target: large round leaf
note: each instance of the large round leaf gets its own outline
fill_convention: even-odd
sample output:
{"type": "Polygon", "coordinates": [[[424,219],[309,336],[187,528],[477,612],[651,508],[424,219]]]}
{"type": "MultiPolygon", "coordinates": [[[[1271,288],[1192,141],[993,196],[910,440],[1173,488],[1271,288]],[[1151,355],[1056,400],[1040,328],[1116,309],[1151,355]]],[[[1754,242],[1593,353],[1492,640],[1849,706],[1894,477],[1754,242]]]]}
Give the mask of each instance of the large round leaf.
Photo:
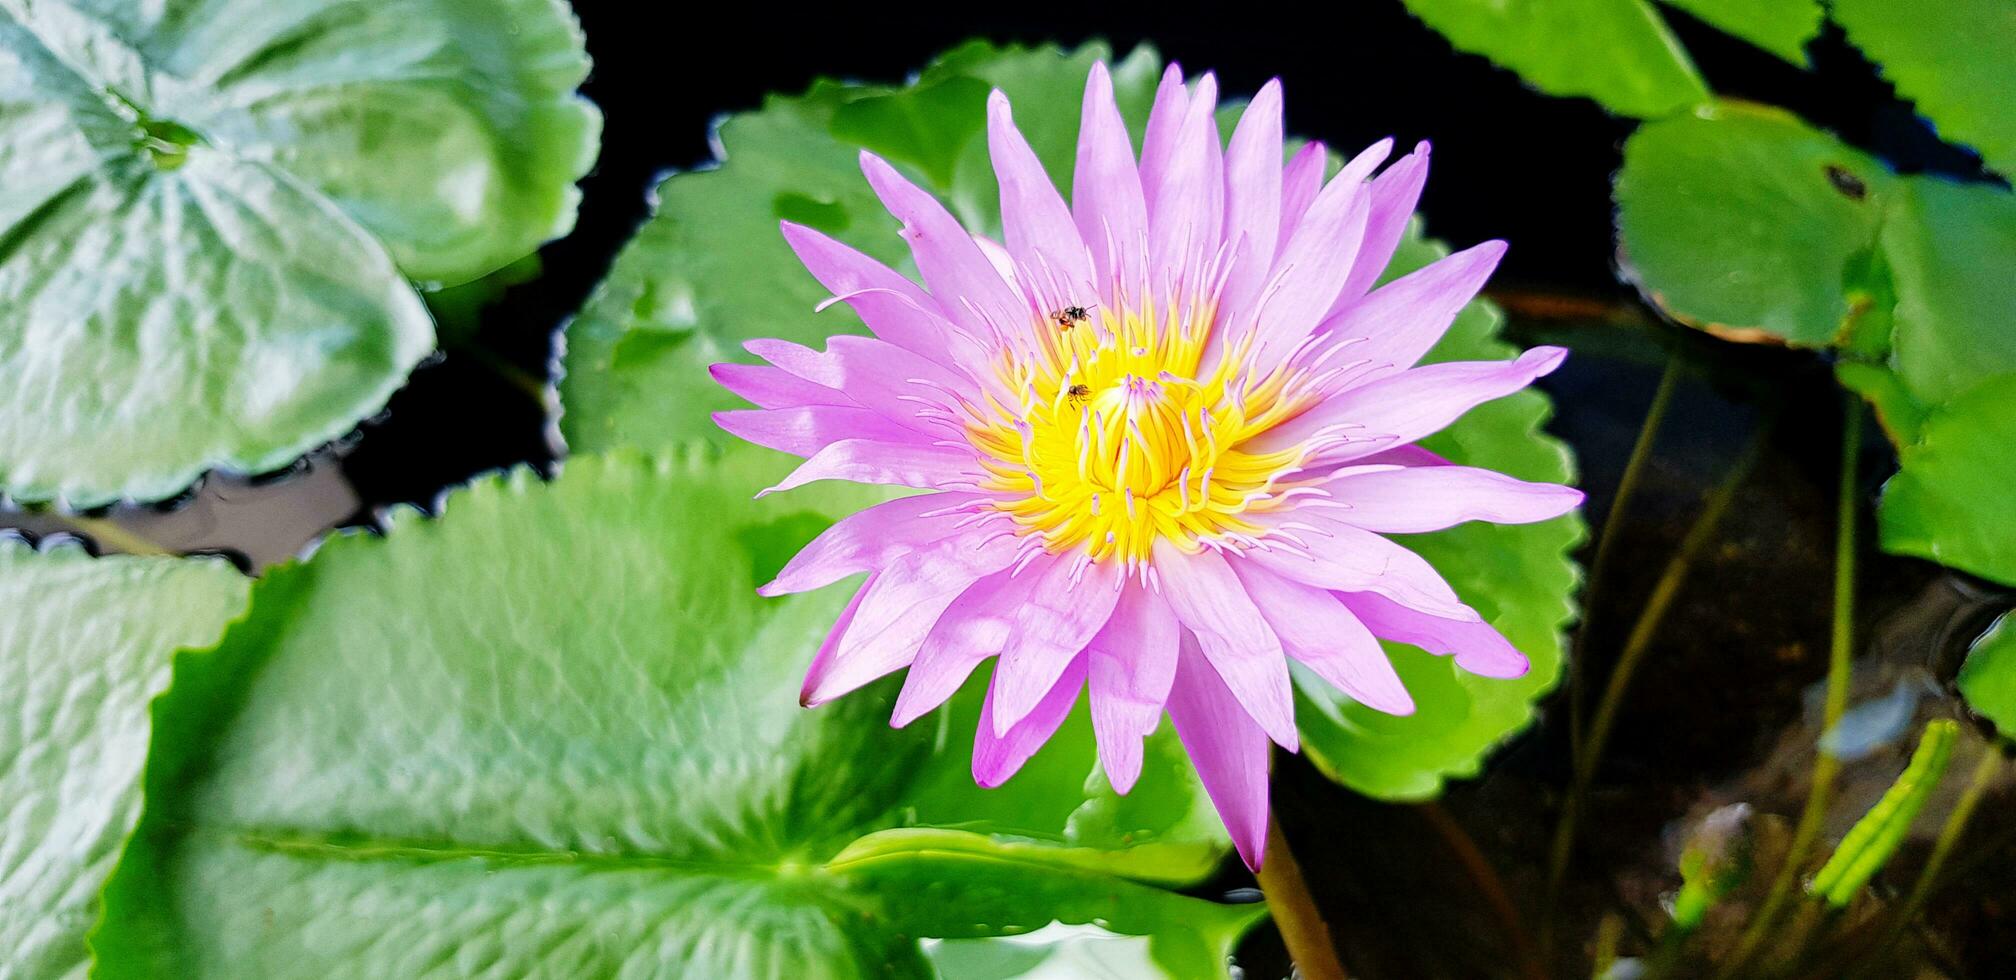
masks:
{"type": "Polygon", "coordinates": [[[1832,0],[1833,15],[1846,31],[1849,39],[1881,67],[1882,72],[1935,123],[1944,137],[1971,145],[1979,151],[1990,168],[2016,176],[2016,10],[2005,0],[1941,0],[1935,3],[1909,3],[1896,0],[1832,0]]]}
{"type": "Polygon", "coordinates": [[[572,224],[576,180],[591,162],[599,115],[573,93],[587,66],[573,18],[557,0],[171,0],[161,3],[0,1],[0,280],[0,368],[12,382],[0,410],[0,489],[18,498],[90,503],[171,495],[211,466],[256,471],[277,467],[377,410],[434,341],[426,313],[406,278],[447,284],[474,278],[516,259],[572,224]]]}
{"type": "Polygon", "coordinates": [[[1735,340],[1771,340],[1803,346],[1827,346],[1841,342],[1870,289],[1871,263],[1891,181],[1883,165],[1778,109],[1719,102],[1690,114],[1644,124],[1628,139],[1615,190],[1621,264],[1652,301],[1683,322],[1735,340]]]}
{"type": "MultiPolygon", "coordinates": [[[[431,975],[911,976],[929,973],[917,940],[1028,932],[1060,920],[1151,938],[1158,960],[1179,977],[1212,971],[1258,911],[1180,897],[1146,882],[1191,880],[1211,867],[1223,842],[1195,832],[1200,804],[1111,819],[1111,791],[1085,786],[1088,759],[1065,796],[1032,800],[1018,779],[997,793],[944,798],[945,770],[966,768],[970,731],[943,716],[892,732],[887,684],[811,711],[796,704],[801,670],[846,599],[845,588],[782,600],[758,599],[752,589],[824,521],[863,502],[866,491],[802,497],[795,513],[747,499],[788,462],[768,452],[698,448],[658,462],[627,455],[575,458],[552,485],[521,469],[450,496],[440,520],[396,514],[387,536],[347,535],[259,582],[252,614],[211,654],[183,659],[158,715],[145,825],[107,896],[107,923],[93,941],[105,976],[431,975]]],[[[1032,790],[1055,792],[1039,754],[1032,790]]],[[[1180,778],[1158,766],[1143,783],[1180,778]]]]}
{"type": "Polygon", "coordinates": [[[2016,614],[2004,614],[1972,645],[1957,680],[1958,688],[1974,712],[1991,721],[2004,738],[2016,741],[2016,614]]]}
{"type": "MultiPolygon", "coordinates": [[[[1587,534],[1579,513],[1538,524],[1513,527],[1474,522],[1431,534],[1407,536],[1397,539],[1429,560],[1474,607],[1532,661],[1530,671],[1516,680],[1484,678],[1459,670],[1452,661],[1397,642],[1385,644],[1418,708],[1412,716],[1396,717],[1367,708],[1308,675],[1298,676],[1297,718],[1305,752],[1327,775],[1360,792],[1384,799],[1411,800],[1435,797],[1446,778],[1474,776],[1494,746],[1531,723],[1535,702],[1558,681],[1565,645],[1564,628],[1577,614],[1573,596],[1582,576],[1570,555],[1587,534]]],[[[1424,446],[1456,463],[1493,469],[1527,480],[1573,484],[1576,472],[1572,451],[1540,430],[1553,408],[1545,394],[1530,390],[1474,408],[1450,428],[1423,441],[1424,446]]],[[[1516,352],[1496,335],[1502,318],[1494,307],[1480,301],[1468,307],[1425,361],[1502,359],[1516,352]]],[[[1386,275],[1403,275],[1447,253],[1441,244],[1419,238],[1417,221],[1386,275]]]]}
{"type": "Polygon", "coordinates": [[[1648,0],[1403,0],[1410,11],[1464,52],[1482,55],[1515,72],[1540,91],[1553,95],[1589,97],[1618,114],[1647,118],[1665,115],[1707,98],[1707,89],[1685,53],[1648,0]]]}
{"type": "Polygon", "coordinates": [[[40,553],[19,540],[0,538],[0,665],[0,823],[0,973],[1,977],[84,978],[91,963],[86,938],[99,913],[98,895],[141,811],[140,780],[148,744],[150,701],[168,686],[171,657],[179,647],[212,645],[245,604],[248,582],[223,561],[117,557],[94,559],[77,546],[57,546],[40,553]]]}
{"type": "Polygon", "coordinates": [[[1928,407],[1942,404],[1989,377],[2016,370],[2016,193],[1988,184],[1957,184],[1932,177],[1916,177],[1903,182],[1891,201],[1881,237],[1896,296],[1891,364],[1917,401],[1928,407]]]}
{"type": "Polygon", "coordinates": [[[1802,67],[1808,64],[1804,48],[1818,33],[1825,19],[1825,12],[1819,0],[1663,0],[1670,6],[1677,7],[1726,32],[1743,39],[1785,60],[1802,67]]]}
{"type": "Polygon", "coordinates": [[[2005,374],[1987,380],[1925,416],[1916,442],[1900,448],[1900,472],[1885,485],[1879,511],[1881,542],[1886,550],[1925,558],[2012,586],[2016,581],[2016,474],[2016,374],[2005,374]]]}

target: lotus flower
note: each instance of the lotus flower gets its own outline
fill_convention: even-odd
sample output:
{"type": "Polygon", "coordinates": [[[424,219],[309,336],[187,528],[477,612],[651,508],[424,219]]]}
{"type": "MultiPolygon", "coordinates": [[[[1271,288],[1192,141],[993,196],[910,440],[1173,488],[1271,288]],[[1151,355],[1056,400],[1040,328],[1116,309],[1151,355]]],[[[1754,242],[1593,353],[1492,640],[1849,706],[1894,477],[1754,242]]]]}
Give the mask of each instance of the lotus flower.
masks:
{"type": "Polygon", "coordinates": [[[1538,347],[1511,361],[1417,364],[1495,267],[1505,245],[1489,241],[1373,289],[1400,240],[1426,178],[1427,144],[1383,169],[1392,141],[1367,148],[1326,181],[1327,151],[1310,143],[1285,164],[1280,83],[1270,81],[1247,106],[1228,145],[1220,141],[1212,75],[1187,86],[1175,65],[1162,77],[1137,161],[1102,64],[1086,82],[1070,204],[1042,168],[997,90],[988,103],[988,143],[1000,190],[1003,236],[998,243],[964,229],[940,202],[872,153],[861,154],[866,180],[903,227],[922,285],[813,229],[785,222],[781,231],[814,277],[862,319],[874,337],[834,336],[824,352],[772,339],[747,344],[767,365],[716,364],[713,377],[758,408],[715,416],[730,434],[808,459],[769,493],[829,479],[923,490],[847,516],[802,550],[762,593],[797,593],[867,573],[812,662],[802,700],[815,706],[907,666],[892,723],[902,727],[944,703],[985,660],[995,662],[973,749],[973,778],[985,787],[1002,784],[1053,734],[1084,692],[1105,777],[1124,794],[1140,775],[1144,741],[1166,711],[1243,859],[1257,869],[1267,836],[1269,742],[1297,750],[1289,660],[1368,707],[1404,715],[1414,706],[1378,639],[1418,645],[1484,677],[1519,677],[1528,662],[1420,557],[1380,535],[1431,531],[1465,521],[1536,522],[1574,509],[1581,493],[1447,462],[1412,444],[1482,402],[1515,392],[1560,364],[1564,350],[1538,347]]]}

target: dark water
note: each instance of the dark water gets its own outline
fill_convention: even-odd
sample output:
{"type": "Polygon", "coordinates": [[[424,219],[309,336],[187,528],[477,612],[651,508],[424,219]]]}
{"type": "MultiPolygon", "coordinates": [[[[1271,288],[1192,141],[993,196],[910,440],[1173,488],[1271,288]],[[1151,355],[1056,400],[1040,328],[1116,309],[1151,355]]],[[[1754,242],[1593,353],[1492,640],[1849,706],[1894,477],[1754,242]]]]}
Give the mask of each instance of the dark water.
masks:
{"type": "MultiPolygon", "coordinates": [[[[1658,323],[1612,275],[1609,180],[1629,126],[1582,100],[1544,99],[1479,59],[1457,55],[1391,0],[1329,7],[1321,23],[1264,8],[1157,6],[1146,18],[1073,6],[1004,5],[952,17],[952,6],[835,8],[788,22],[765,5],[709,5],[704,28],[685,5],[577,2],[598,67],[586,89],[608,116],[601,162],[587,182],[578,231],[542,251],[545,273],[487,314],[474,345],[425,365],[380,418],[291,472],[260,480],[215,478],[171,505],[117,511],[118,524],[174,550],[225,550],[256,566],[286,558],[330,526],[369,524],[385,505],[431,503],[443,489],[488,469],[555,459],[548,407],[523,389],[522,375],[546,376],[556,326],[577,307],[645,212],[644,192],[657,172],[709,160],[708,121],[825,74],[892,82],[967,36],[1019,41],[1111,39],[1121,51],[1144,39],[1193,70],[1216,68],[1227,92],[1248,93],[1273,74],[1285,80],[1290,130],[1351,148],[1387,135],[1436,142],[1435,168],[1423,206],[1431,233],[1460,244],[1501,237],[1513,244],[1496,284],[1518,343],[1565,343],[1577,353],[1542,385],[1558,403],[1553,429],[1579,452],[1591,526],[1602,527],[1645,411],[1669,357],[1688,366],[1636,499],[1614,532],[1616,558],[1580,647],[1583,690],[1598,691],[1634,617],[1711,490],[1755,436],[1765,447],[1720,532],[1694,566],[1644,664],[1597,778],[1577,860],[1564,892],[1554,975],[1577,976],[1603,913],[1617,912],[1625,950],[1643,950],[1672,887],[1678,836],[1709,807],[1739,799],[1789,819],[1802,803],[1829,633],[1836,467],[1843,404],[1827,367],[1809,354],[1725,345],[1658,323]]],[[[1556,693],[1536,726],[1503,750],[1483,778],[1455,785],[1435,810],[1369,802],[1334,786],[1297,759],[1280,767],[1275,803],[1355,975],[1371,977],[1517,976],[1519,949],[1480,878],[1494,875],[1527,934],[1538,929],[1549,834],[1570,776],[1565,695],[1556,693]]],[[[1816,43],[1810,75],[1674,14],[1680,34],[1718,91],[1784,104],[1906,168],[1977,175],[1972,159],[1935,141],[1860,57],[1831,33],[1816,43]]],[[[1967,641],[2009,597],[1923,563],[1881,556],[1862,528],[1857,702],[1911,683],[1929,687],[1919,717],[1954,712],[1944,692],[1967,641]]],[[[1955,977],[2016,976],[2016,889],[2003,871],[2016,856],[2016,824],[1989,805],[1976,823],[1977,860],[1932,908],[1927,969],[1955,977]]],[[[1908,746],[1883,748],[1847,768],[1829,835],[1836,836],[1896,774],[1908,746]]],[[[1279,938],[1264,928],[1241,948],[1240,962],[1254,978],[1287,974],[1279,938]]],[[[1859,482],[1867,500],[1895,465],[1887,445],[1870,425],[1859,482]]],[[[1926,848],[1917,839],[1879,880],[1879,891],[1909,884],[1926,848]]],[[[1253,882],[1230,870],[1199,892],[1219,896],[1253,882]]],[[[15,514],[8,523],[51,532],[61,521],[15,514]]]]}

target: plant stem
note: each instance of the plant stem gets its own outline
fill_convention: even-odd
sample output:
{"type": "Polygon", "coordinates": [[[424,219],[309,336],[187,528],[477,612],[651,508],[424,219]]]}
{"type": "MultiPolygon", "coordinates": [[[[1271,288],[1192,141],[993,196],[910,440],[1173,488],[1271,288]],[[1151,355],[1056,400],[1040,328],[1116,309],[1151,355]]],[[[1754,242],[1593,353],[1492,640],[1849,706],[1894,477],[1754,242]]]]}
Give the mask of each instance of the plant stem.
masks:
{"type": "Polygon", "coordinates": [[[1651,456],[1651,451],[1682,372],[1680,359],[1670,355],[1621,475],[1616,491],[1599,533],[1586,587],[1582,594],[1583,616],[1570,652],[1564,682],[1569,700],[1571,761],[1578,766],[1584,751],[1584,700],[1580,682],[1582,651],[1590,634],[1596,606],[1594,601],[1607,579],[1616,540],[1643,473],[1651,456]]]}
{"type": "Polygon", "coordinates": [[[1863,411],[1860,396],[1844,392],[1842,439],[1837,495],[1834,600],[1820,742],[1807,798],[1788,850],[1762,905],[1753,916],[1729,958],[1722,965],[1719,976],[1731,976],[1745,964],[1772,927],[1785,902],[1789,899],[1800,870],[1821,831],[1841,762],[1824,741],[1845,712],[1852,674],[1854,597],[1859,499],[1859,472],[1863,411]]]}
{"type": "Polygon", "coordinates": [[[1552,919],[1572,853],[1579,817],[1619,709],[1635,673],[1700,552],[1713,537],[1736,494],[1760,456],[1770,428],[1767,422],[1754,433],[1749,444],[1709,497],[1701,513],[1668,562],[1628,636],[1599,704],[1557,826],[1551,845],[1545,903],[1547,918],[1543,927],[1541,947],[1544,954],[1552,950],[1552,919]]]}
{"type": "Polygon", "coordinates": [[[1277,819],[1270,810],[1265,858],[1256,876],[1270,911],[1294,965],[1305,980],[1345,980],[1346,975],[1327,926],[1316,906],[1277,819]]]}
{"type": "Polygon", "coordinates": [[[170,550],[110,520],[73,515],[52,514],[59,520],[79,533],[89,537],[98,544],[117,552],[134,555],[163,556],[174,554],[170,550]]]}
{"type": "Polygon", "coordinates": [[[1546,980],[1548,974],[1527,936],[1518,912],[1501,877],[1469,833],[1438,802],[1427,802],[1416,807],[1456,855],[1500,923],[1511,953],[1518,958],[1520,974],[1530,980],[1546,980]]]}

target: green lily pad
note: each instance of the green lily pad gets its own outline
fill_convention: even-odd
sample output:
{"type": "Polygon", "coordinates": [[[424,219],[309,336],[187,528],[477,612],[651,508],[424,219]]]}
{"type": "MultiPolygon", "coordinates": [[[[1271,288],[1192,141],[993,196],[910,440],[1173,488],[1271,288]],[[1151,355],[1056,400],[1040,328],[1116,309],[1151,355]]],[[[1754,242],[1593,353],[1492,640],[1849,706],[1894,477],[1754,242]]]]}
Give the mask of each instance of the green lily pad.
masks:
{"type": "MultiPolygon", "coordinates": [[[[1195,782],[1156,788],[1193,802],[1113,819],[1110,790],[1085,784],[1089,756],[1064,794],[1054,788],[1055,757],[1037,756],[1029,784],[944,798],[945,773],[968,768],[971,733],[945,714],[897,732],[886,726],[894,690],[886,684],[810,711],[796,704],[801,671],[847,599],[845,587],[782,600],[758,599],[753,587],[822,523],[871,499],[865,489],[795,496],[796,514],[750,502],[749,492],[781,475],[789,461],[769,452],[698,447],[656,461],[625,454],[574,459],[551,485],[522,469],[452,494],[438,521],[401,511],[385,536],[349,535],[326,542],[310,561],[273,570],[256,587],[253,611],[212,653],[178,660],[174,685],[159,705],[144,824],[108,893],[106,923],[93,939],[103,976],[419,975],[434,970],[508,975],[929,976],[918,940],[1026,933],[1060,920],[1153,939],[1158,961],[1176,977],[1211,973],[1261,910],[1182,897],[1161,887],[1208,872],[1224,848],[1218,834],[1197,834],[1195,782]]],[[[1157,766],[1142,782],[1189,779],[1157,766]]]]}
{"type": "Polygon", "coordinates": [[[2016,585],[2016,495],[2009,492],[2016,480],[2016,373],[1989,378],[1924,417],[1916,442],[1900,447],[1900,471],[1884,487],[1878,514],[1882,546],[1888,551],[1922,557],[2008,585],[2016,585]]]}
{"type": "Polygon", "coordinates": [[[1852,42],[1881,67],[1882,73],[1936,125],[1944,137],[1977,148],[1989,167],[2007,175],[2016,175],[2016,19],[2005,0],[1943,0],[1937,3],[1899,3],[1892,0],[1833,0],[1832,11],[1852,42]]]}
{"type": "Polygon", "coordinates": [[[1653,119],[1705,100],[1709,92],[1683,49],[1648,0],[1403,0],[1410,11],[1459,50],[1484,56],[1515,72],[1535,88],[1550,95],[1589,97],[1616,114],[1653,119]]]}
{"type": "Polygon", "coordinates": [[[1778,109],[1723,101],[1690,114],[1644,124],[1628,139],[1615,190],[1621,263],[1647,296],[1676,319],[1735,341],[1761,340],[1816,347],[1843,344],[1859,316],[1873,307],[1875,251],[1892,179],[1883,165],[1778,109]]]}
{"type": "Polygon", "coordinates": [[[1987,184],[1957,184],[1929,176],[1904,180],[1891,201],[1881,237],[1896,295],[1891,363],[1914,397],[1926,407],[1942,404],[1987,378],[2016,370],[2016,260],[2016,193],[1987,184]]]}
{"type": "Polygon", "coordinates": [[[52,2],[0,4],[0,227],[9,245],[0,256],[0,294],[8,297],[0,369],[12,382],[0,412],[0,490],[22,500],[64,499],[77,505],[171,496],[209,468],[272,470],[375,413],[434,342],[427,314],[407,278],[448,285],[488,274],[572,226],[576,180],[592,161],[600,116],[573,93],[588,65],[572,15],[558,0],[406,0],[361,4],[322,0],[172,0],[151,4],[52,2]]]}
{"type": "Polygon", "coordinates": [[[1825,18],[1825,12],[1818,0],[1663,0],[1670,6],[1678,8],[1725,32],[1743,39],[1793,64],[1803,67],[1809,65],[1804,48],[1818,33],[1825,18]]]}
{"type": "Polygon", "coordinates": [[[1974,712],[1992,722],[2004,739],[2016,739],[2016,614],[2005,614],[1977,639],[1970,649],[1957,680],[1959,690],[1974,712]]]}
{"type": "Polygon", "coordinates": [[[6,829],[0,844],[0,975],[16,977],[84,977],[91,963],[86,937],[99,914],[98,895],[141,811],[141,775],[149,742],[148,705],[169,683],[171,657],[179,647],[212,645],[245,606],[249,583],[224,561],[121,557],[93,558],[74,545],[55,545],[40,553],[17,539],[0,539],[0,604],[9,611],[0,635],[0,736],[0,822],[6,829]]]}
{"type": "MultiPolygon", "coordinates": [[[[858,153],[865,148],[910,169],[927,186],[960,202],[966,218],[991,228],[997,206],[991,170],[975,170],[974,154],[984,163],[984,100],[996,84],[1015,100],[1018,119],[1037,154],[1054,168],[1074,150],[1084,79],[1093,61],[1111,57],[1104,45],[1090,44],[1071,52],[971,44],[951,52],[902,89],[821,81],[801,97],[771,97],[760,111],[729,117],[717,134],[726,156],[720,167],[672,176],[657,187],[655,213],[617,258],[611,272],[568,328],[561,429],[573,451],[669,445],[692,439],[733,442],[708,419],[711,412],[744,406],[705,373],[711,363],[750,360],[741,343],[771,336],[819,347],[832,334],[865,332],[844,307],[812,313],[827,294],[797,261],[777,230],[780,219],[809,224],[899,269],[908,260],[896,225],[859,172],[858,153]]],[[[1159,66],[1144,47],[1115,67],[1115,89],[1131,118],[1144,121],[1159,66]]]]}
{"type": "MultiPolygon", "coordinates": [[[[1511,680],[1480,677],[1457,669],[1452,660],[1395,642],[1384,645],[1417,705],[1415,714],[1399,718],[1363,706],[1324,684],[1297,677],[1297,721],[1305,754],[1330,777],[1368,796],[1393,800],[1418,800],[1436,797],[1446,779],[1476,775],[1493,748],[1531,723],[1535,704],[1558,680],[1565,650],[1564,629],[1577,615],[1574,597],[1582,572],[1570,556],[1586,536],[1586,524],[1578,513],[1531,525],[1505,526],[1473,522],[1431,534],[1396,536],[1397,540],[1427,558],[1460,594],[1532,661],[1527,675],[1511,680]]],[[[1488,468],[1533,481],[1574,483],[1576,472],[1573,454],[1564,443],[1540,431],[1553,409],[1548,396],[1529,390],[1480,406],[1421,444],[1455,463],[1488,468]]],[[[1425,361],[1509,358],[1517,350],[1497,337],[1502,318],[1495,306],[1479,301],[1468,306],[1425,361]]],[[[1387,272],[1389,278],[1418,268],[1449,252],[1439,243],[1419,237],[1418,219],[1387,272]]]]}

